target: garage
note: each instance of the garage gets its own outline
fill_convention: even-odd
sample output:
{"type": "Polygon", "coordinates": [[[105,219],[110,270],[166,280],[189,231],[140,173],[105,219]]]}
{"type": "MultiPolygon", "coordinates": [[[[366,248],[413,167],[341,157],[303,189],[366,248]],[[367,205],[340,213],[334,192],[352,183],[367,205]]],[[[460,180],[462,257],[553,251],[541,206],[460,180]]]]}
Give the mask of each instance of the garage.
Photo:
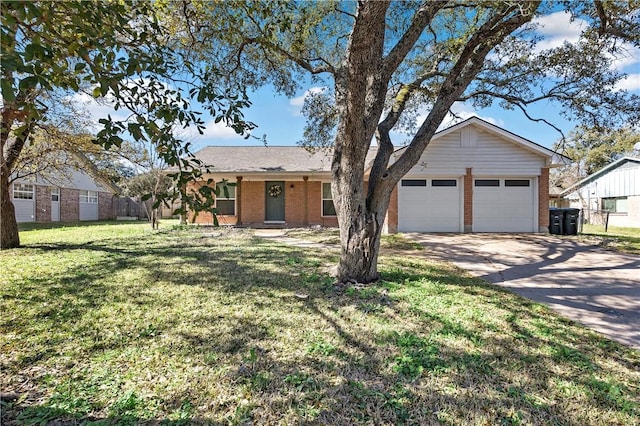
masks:
{"type": "Polygon", "coordinates": [[[33,184],[14,183],[12,192],[13,196],[13,202],[16,218],[17,223],[26,222],[33,222],[35,217],[35,193],[33,184]]]}
{"type": "Polygon", "coordinates": [[[459,178],[426,178],[424,179],[404,179],[400,182],[398,194],[398,231],[403,232],[462,232],[462,190],[459,178]]]}
{"type": "Polygon", "coordinates": [[[475,178],[473,185],[473,232],[537,232],[536,224],[537,219],[534,215],[535,210],[534,205],[536,204],[534,186],[535,178],[475,178]]]}

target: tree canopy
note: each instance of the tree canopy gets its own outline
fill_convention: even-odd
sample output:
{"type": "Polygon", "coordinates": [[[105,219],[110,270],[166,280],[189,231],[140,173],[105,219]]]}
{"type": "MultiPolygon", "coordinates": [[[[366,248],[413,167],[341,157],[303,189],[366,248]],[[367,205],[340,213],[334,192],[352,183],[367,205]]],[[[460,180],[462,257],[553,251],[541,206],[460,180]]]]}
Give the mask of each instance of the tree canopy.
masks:
{"type": "Polygon", "coordinates": [[[465,101],[482,108],[498,101],[503,108],[521,110],[528,118],[554,125],[552,117],[533,117],[529,111],[532,104],[550,101],[560,103],[565,117],[599,128],[640,119],[640,99],[634,94],[615,88],[624,75],[615,68],[614,61],[640,45],[640,6],[633,2],[452,1],[290,2],[286,1],[209,3],[195,0],[164,4],[166,16],[171,17],[175,31],[190,59],[209,63],[220,71],[217,82],[220,86],[239,81],[251,88],[270,83],[276,90],[291,96],[305,75],[325,84],[327,89],[307,98],[304,110],[308,117],[305,143],[333,146],[332,189],[340,226],[342,255],[338,269],[338,280],[368,282],[378,278],[376,267],[380,233],[393,188],[410,168],[416,164],[454,102],[465,101]],[[578,41],[545,48],[539,28],[541,19],[562,10],[584,25],[578,41]],[[402,130],[409,134],[409,145],[394,162],[390,161],[395,145],[390,132],[402,130]],[[376,138],[378,149],[364,192],[365,159],[371,140],[376,138]]]}
{"type": "MultiPolygon", "coordinates": [[[[163,24],[158,20],[154,3],[133,1],[101,2],[69,1],[65,2],[21,2],[2,2],[1,63],[2,85],[2,119],[0,131],[0,147],[2,222],[0,248],[19,246],[19,238],[12,205],[8,192],[8,181],[29,138],[34,135],[36,129],[49,121],[55,104],[48,101],[54,97],[86,90],[93,97],[108,97],[115,109],[128,111],[126,118],[103,117],[100,121],[102,127],[94,141],[106,148],[120,149],[126,136],[153,144],[166,164],[177,169],[173,176],[178,183],[175,188],[182,192],[185,182],[200,175],[199,163],[189,158],[189,143],[176,137],[174,129],[194,126],[201,132],[205,124],[199,110],[203,109],[241,133],[251,128],[251,123],[243,121],[241,109],[249,104],[243,90],[232,91],[228,85],[224,92],[213,84],[214,68],[191,62],[172,47],[163,24]]],[[[200,199],[191,194],[195,204],[200,199]]]]}

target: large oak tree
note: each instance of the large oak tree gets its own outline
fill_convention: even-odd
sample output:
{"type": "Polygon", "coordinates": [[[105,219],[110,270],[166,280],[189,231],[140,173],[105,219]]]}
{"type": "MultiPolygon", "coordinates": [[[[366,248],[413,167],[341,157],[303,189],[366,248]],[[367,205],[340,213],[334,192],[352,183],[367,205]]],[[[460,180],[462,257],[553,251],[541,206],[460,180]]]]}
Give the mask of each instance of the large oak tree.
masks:
{"type": "Polygon", "coordinates": [[[415,165],[455,102],[468,101],[481,108],[499,100],[504,108],[519,109],[530,118],[554,125],[552,117],[532,117],[528,109],[535,102],[558,101],[567,117],[594,125],[610,124],[639,116],[638,97],[613,88],[622,76],[613,66],[615,59],[625,54],[625,48],[638,47],[640,28],[639,5],[633,2],[586,2],[546,3],[539,1],[436,1],[280,2],[201,2],[195,0],[169,4],[171,18],[182,17],[176,24],[185,49],[197,60],[206,61],[224,71],[220,83],[242,81],[248,88],[268,84],[286,95],[292,95],[306,75],[329,86],[327,90],[308,97],[304,110],[309,118],[304,142],[333,146],[332,189],[341,233],[341,256],[338,268],[339,281],[371,282],[378,279],[377,262],[380,237],[392,190],[403,176],[415,165]],[[578,42],[546,49],[540,48],[541,34],[536,31],[539,19],[562,9],[584,25],[578,42]],[[409,130],[409,144],[396,161],[391,161],[395,146],[391,131],[409,130]],[[379,148],[364,188],[366,155],[374,137],[379,148]]]}
{"type": "Polygon", "coordinates": [[[69,1],[61,2],[1,1],[1,50],[2,99],[0,133],[0,248],[18,247],[20,243],[14,208],[9,195],[9,182],[19,164],[24,164],[25,147],[38,129],[52,128],[52,115],[56,105],[51,99],[84,91],[96,98],[108,97],[114,109],[126,111],[124,118],[105,117],[100,120],[103,127],[97,135],[96,141],[101,147],[120,149],[125,137],[153,145],[166,164],[175,168],[176,192],[170,198],[182,196],[197,207],[201,201],[210,205],[211,194],[185,193],[185,182],[201,175],[198,161],[189,160],[189,144],[177,137],[174,131],[176,127],[196,126],[201,132],[205,122],[199,117],[203,108],[241,133],[252,126],[242,120],[241,108],[249,104],[242,90],[222,92],[211,82],[216,70],[191,63],[173,49],[166,35],[166,30],[157,18],[154,3],[133,1],[69,1]]]}

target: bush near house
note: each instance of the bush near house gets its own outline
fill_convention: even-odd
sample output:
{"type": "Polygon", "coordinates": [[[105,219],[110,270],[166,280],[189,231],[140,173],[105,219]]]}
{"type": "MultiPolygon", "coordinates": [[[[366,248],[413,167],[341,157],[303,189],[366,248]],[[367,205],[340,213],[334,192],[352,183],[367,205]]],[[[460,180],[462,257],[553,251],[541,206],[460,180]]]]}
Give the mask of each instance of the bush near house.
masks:
{"type": "Polygon", "coordinates": [[[25,248],[0,251],[0,311],[0,375],[3,425],[76,422],[202,424],[574,424],[640,424],[640,352],[626,348],[559,316],[544,307],[470,277],[447,264],[429,262],[406,255],[382,255],[381,262],[382,281],[375,285],[336,288],[325,271],[338,260],[335,251],[281,245],[276,241],[255,238],[250,232],[179,226],[153,231],[141,223],[97,224],[26,230],[21,235],[25,248]]]}

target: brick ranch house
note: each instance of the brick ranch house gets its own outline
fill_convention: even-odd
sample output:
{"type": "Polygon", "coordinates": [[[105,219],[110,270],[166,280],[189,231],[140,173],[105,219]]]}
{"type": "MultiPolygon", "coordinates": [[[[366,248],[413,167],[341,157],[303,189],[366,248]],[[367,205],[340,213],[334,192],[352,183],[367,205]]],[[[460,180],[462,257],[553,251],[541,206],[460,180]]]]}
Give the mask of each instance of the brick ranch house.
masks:
{"type": "MultiPolygon", "coordinates": [[[[549,170],[560,159],[553,151],[478,118],[473,117],[437,133],[423,154],[421,160],[401,181],[393,193],[386,221],[386,232],[548,232],[549,170]]],[[[326,151],[311,153],[300,147],[233,147],[209,146],[194,155],[210,167],[211,174],[204,176],[204,180],[211,178],[220,185],[223,180],[234,183],[227,197],[221,196],[215,201],[220,224],[257,227],[266,226],[294,227],[315,225],[337,226],[330,185],[331,153],[326,151]]],[[[200,212],[195,223],[207,224],[213,221],[211,213],[200,212]]],[[[368,157],[368,164],[372,163],[376,150],[372,145],[368,157]]],[[[400,147],[392,161],[403,153],[400,147]]]]}
{"type": "Polygon", "coordinates": [[[86,173],[80,170],[69,170],[64,177],[63,175],[45,178],[40,177],[25,179],[17,179],[11,183],[9,190],[15,210],[17,222],[69,222],[91,220],[105,220],[114,218],[113,200],[114,194],[110,186],[94,179],[86,173]]]}

